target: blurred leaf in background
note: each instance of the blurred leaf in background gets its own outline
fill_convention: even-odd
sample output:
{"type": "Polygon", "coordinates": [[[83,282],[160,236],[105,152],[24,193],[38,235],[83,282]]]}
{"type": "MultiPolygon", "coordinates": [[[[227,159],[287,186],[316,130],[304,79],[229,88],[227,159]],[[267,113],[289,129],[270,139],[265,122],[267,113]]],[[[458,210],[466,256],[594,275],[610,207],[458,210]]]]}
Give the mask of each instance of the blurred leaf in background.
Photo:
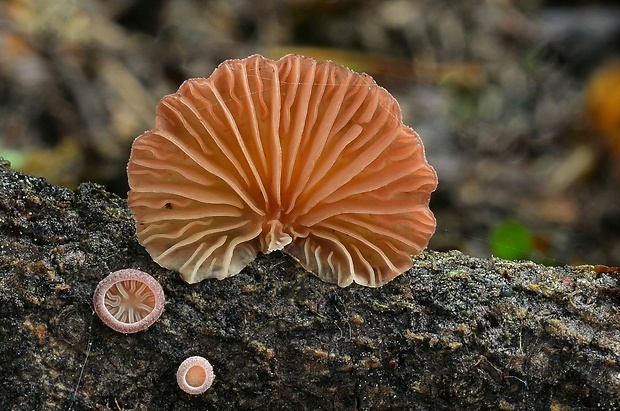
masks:
{"type": "Polygon", "coordinates": [[[490,236],[490,241],[492,253],[497,257],[512,260],[526,259],[531,252],[533,245],[533,237],[530,231],[520,223],[514,220],[503,220],[492,229],[490,236]]]}
{"type": "Polygon", "coordinates": [[[615,156],[620,156],[620,61],[616,61],[605,65],[594,72],[589,79],[586,88],[586,104],[592,128],[602,135],[615,156]]]}

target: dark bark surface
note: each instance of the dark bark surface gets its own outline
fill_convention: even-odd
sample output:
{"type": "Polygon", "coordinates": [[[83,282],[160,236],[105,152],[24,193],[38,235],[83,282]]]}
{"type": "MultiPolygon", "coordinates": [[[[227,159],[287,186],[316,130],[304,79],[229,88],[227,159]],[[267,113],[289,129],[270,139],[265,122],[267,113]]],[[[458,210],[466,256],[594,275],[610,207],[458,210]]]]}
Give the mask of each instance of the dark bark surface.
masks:
{"type": "Polygon", "coordinates": [[[193,285],[184,284],[177,275],[156,265],[135,239],[133,219],[123,200],[93,184],[83,184],[75,193],[1,166],[0,179],[0,410],[100,410],[283,409],[306,410],[552,409],[557,410],[613,409],[620,407],[620,320],[618,272],[608,267],[549,267],[523,262],[472,258],[458,252],[442,253],[428,251],[416,257],[413,269],[377,290],[353,285],[345,289],[324,283],[296,266],[295,261],[280,253],[260,257],[237,276],[221,281],[209,280],[193,285]],[[148,271],[162,283],[167,300],[163,317],[146,331],[131,335],[118,334],[104,325],[93,313],[91,299],[96,284],[109,273],[128,266],[148,271]],[[192,397],[179,390],[174,376],[181,361],[190,355],[203,355],[212,362],[217,379],[207,393],[192,397]]]}

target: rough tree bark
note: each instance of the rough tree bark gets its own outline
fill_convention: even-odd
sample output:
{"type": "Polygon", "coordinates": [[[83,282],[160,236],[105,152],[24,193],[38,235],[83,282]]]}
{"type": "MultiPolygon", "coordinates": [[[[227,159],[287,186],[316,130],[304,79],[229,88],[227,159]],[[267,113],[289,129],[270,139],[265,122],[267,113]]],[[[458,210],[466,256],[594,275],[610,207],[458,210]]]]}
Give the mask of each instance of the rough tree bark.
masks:
{"type": "Polygon", "coordinates": [[[174,273],[157,266],[135,239],[134,223],[125,201],[94,184],[84,184],[75,192],[48,184],[45,180],[16,173],[4,165],[0,175],[0,410],[116,410],[265,409],[324,410],[533,409],[537,410],[610,409],[620,408],[620,293],[617,270],[606,267],[545,267],[534,263],[472,258],[457,252],[443,253],[428,251],[417,257],[413,269],[380,289],[353,286],[343,289],[324,283],[296,266],[294,261],[280,253],[260,257],[238,276],[221,281],[211,280],[188,286],[174,273]],[[103,325],[93,313],[91,299],[96,284],[110,272],[129,266],[150,272],[162,283],[167,299],[164,316],[148,330],[132,335],[119,334],[103,325]],[[190,397],[176,386],[175,372],[182,359],[199,354],[209,358],[217,375],[213,387],[203,395],[190,397]]]}

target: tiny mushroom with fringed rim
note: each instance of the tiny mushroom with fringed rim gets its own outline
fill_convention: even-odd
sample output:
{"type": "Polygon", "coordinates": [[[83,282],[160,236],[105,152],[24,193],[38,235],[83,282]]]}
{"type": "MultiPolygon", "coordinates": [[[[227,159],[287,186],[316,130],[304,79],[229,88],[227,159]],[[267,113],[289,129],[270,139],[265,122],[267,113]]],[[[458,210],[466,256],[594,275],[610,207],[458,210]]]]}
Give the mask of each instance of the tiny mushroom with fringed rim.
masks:
{"type": "Polygon", "coordinates": [[[413,263],[411,256],[420,253],[427,245],[437,225],[429,206],[430,195],[437,187],[437,175],[426,159],[423,144],[416,132],[403,123],[398,102],[368,75],[356,73],[332,62],[320,62],[297,55],[288,55],[275,62],[255,54],[245,59],[224,61],[209,78],[188,79],[176,93],[163,97],[157,108],[156,127],[134,140],[128,167],[129,190],[128,203],[136,218],[138,239],[158,264],[180,272],[185,282],[194,283],[210,277],[220,279],[237,274],[260,253],[282,250],[292,256],[306,269],[324,280],[345,287],[353,282],[372,287],[381,286],[410,268],[413,263]]]}
{"type": "Polygon", "coordinates": [[[93,300],[95,310],[100,319],[108,326],[116,331],[127,334],[144,330],[158,320],[163,311],[165,298],[161,285],[150,275],[135,269],[124,269],[112,273],[99,283],[94,293],[93,300]]]}
{"type": "Polygon", "coordinates": [[[188,394],[196,395],[204,392],[210,388],[215,377],[214,375],[212,366],[206,358],[199,356],[193,356],[184,360],[179,367],[177,373],[177,381],[180,388],[188,394]]]}

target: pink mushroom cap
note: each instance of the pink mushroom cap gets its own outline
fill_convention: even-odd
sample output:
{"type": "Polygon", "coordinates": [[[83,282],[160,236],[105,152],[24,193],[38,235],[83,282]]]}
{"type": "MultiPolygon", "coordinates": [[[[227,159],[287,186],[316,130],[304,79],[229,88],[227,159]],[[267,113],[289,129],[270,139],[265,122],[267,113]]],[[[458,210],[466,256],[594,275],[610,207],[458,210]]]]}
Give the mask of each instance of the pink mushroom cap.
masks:
{"type": "Polygon", "coordinates": [[[93,300],[95,311],[101,320],[108,326],[116,331],[127,334],[144,330],[157,321],[163,312],[165,299],[162,287],[153,277],[146,273],[135,269],[123,269],[110,274],[99,283],[93,295],[93,300]]]}
{"type": "Polygon", "coordinates": [[[177,381],[180,388],[188,394],[196,395],[204,392],[210,388],[214,380],[214,375],[212,366],[206,358],[199,356],[193,356],[184,360],[180,365],[177,372],[177,381]]]}

